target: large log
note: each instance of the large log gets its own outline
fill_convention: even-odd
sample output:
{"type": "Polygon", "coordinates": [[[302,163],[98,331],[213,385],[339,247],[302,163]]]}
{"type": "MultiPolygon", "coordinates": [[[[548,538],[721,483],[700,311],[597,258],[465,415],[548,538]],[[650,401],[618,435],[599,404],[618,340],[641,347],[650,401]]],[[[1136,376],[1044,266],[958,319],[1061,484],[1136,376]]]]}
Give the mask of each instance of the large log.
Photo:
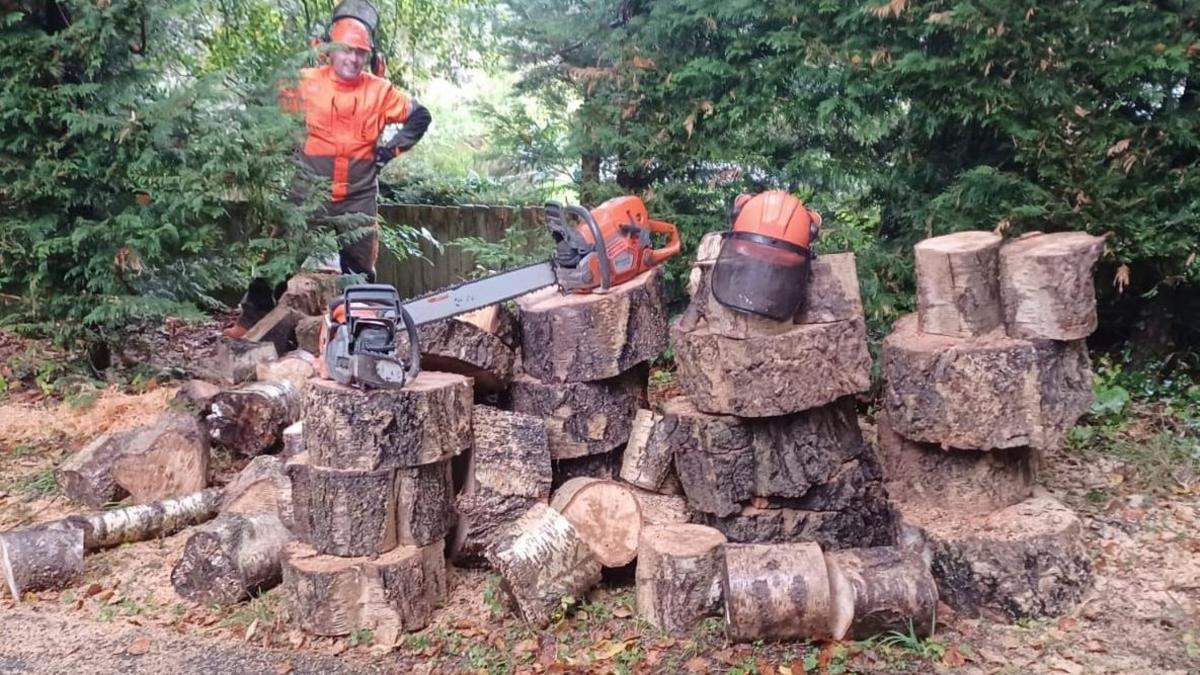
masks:
{"type": "Polygon", "coordinates": [[[562,600],[568,596],[580,598],[601,580],[601,565],[567,519],[557,511],[539,502],[499,535],[487,554],[488,560],[501,577],[501,587],[512,600],[522,619],[536,625],[547,625],[562,607],[562,600]]]}
{"type": "Polygon", "coordinates": [[[608,453],[591,455],[575,458],[552,461],[552,490],[557,490],[569,480],[583,477],[609,480],[618,476],[622,460],[623,449],[619,448],[608,453]]]}
{"type": "Polygon", "coordinates": [[[704,617],[714,613],[720,605],[720,584],[725,538],[719,531],[700,525],[678,524],[646,527],[642,532],[637,554],[636,581],[636,602],[639,615],[655,627],[670,632],[689,633],[704,617]]]}
{"type": "Polygon", "coordinates": [[[933,632],[938,599],[938,589],[927,563],[915,553],[892,547],[850,549],[824,553],[831,584],[831,598],[834,619],[832,628],[833,640],[864,639],[890,631],[926,636],[933,632]]]}
{"type": "MultiPolygon", "coordinates": [[[[476,387],[486,391],[503,391],[513,377],[516,358],[515,350],[503,342],[500,337],[471,322],[454,319],[422,325],[419,329],[419,338],[422,368],[437,371],[456,373],[471,377],[476,387]]],[[[407,336],[402,336],[397,349],[398,353],[407,354],[409,350],[407,336]]]]}
{"type": "Polygon", "coordinates": [[[557,291],[534,294],[518,300],[522,329],[522,361],[525,372],[545,382],[578,382],[599,380],[616,376],[658,356],[667,347],[667,314],[660,270],[656,268],[604,293],[562,295],[557,291]]]}
{"type": "Polygon", "coordinates": [[[1051,497],[1042,495],[989,514],[968,514],[913,502],[900,504],[909,540],[929,560],[942,600],[962,614],[1003,622],[1058,616],[1074,608],[1092,584],[1092,573],[1089,553],[1080,519],[1068,508],[1051,497]]]}
{"type": "Polygon", "coordinates": [[[283,460],[277,457],[264,455],[255,458],[231,481],[224,487],[220,509],[223,514],[269,514],[278,517],[286,527],[291,528],[295,524],[291,480],[286,474],[283,460]]]}
{"type": "Polygon", "coordinates": [[[820,547],[811,543],[792,544],[727,544],[724,548],[724,562],[721,580],[724,600],[727,637],[734,642],[812,640],[831,637],[832,611],[829,580],[825,560],[820,547]]]}
{"type": "Polygon", "coordinates": [[[324,327],[325,318],[321,316],[306,316],[298,322],[295,331],[298,349],[314,355],[319,355],[320,349],[320,337],[324,327]]]}
{"type": "Polygon", "coordinates": [[[195,416],[177,412],[166,412],[151,426],[142,428],[124,436],[125,448],[112,464],[112,479],[138,504],[194,493],[204,488],[208,481],[209,443],[205,428],[195,416]]]}
{"type": "Polygon", "coordinates": [[[56,479],[60,490],[68,499],[92,508],[102,508],[105,504],[123,499],[129,493],[117,484],[112,474],[113,463],[123,454],[128,442],[129,432],[103,433],[62,462],[56,470],[56,479]]]}
{"type": "Polygon", "coordinates": [[[186,599],[207,604],[230,604],[244,599],[259,591],[272,588],[281,581],[281,558],[284,547],[292,538],[291,532],[276,514],[268,513],[254,513],[248,514],[228,512],[197,528],[189,535],[181,557],[172,569],[171,582],[177,594],[186,599]]]}
{"type": "Polygon", "coordinates": [[[189,495],[105,511],[68,517],[66,522],[81,529],[84,533],[84,550],[89,551],[116,546],[121,544],[168,536],[186,528],[206,521],[218,515],[222,491],[218,489],[206,489],[189,495]]]}
{"type": "Polygon", "coordinates": [[[502,495],[546,499],[550,496],[552,478],[551,457],[545,425],[541,418],[517,412],[505,411],[477,404],[473,410],[474,447],[470,459],[468,484],[474,484],[502,495]]]}
{"type": "Polygon", "coordinates": [[[703,322],[690,331],[682,321],[672,329],[672,343],[675,350],[678,380],[682,389],[699,410],[712,413],[756,417],[787,415],[825,405],[845,396],[866,391],[870,385],[871,360],[867,349],[865,322],[857,320],[798,325],[784,333],[741,339],[730,338],[714,334],[703,322]]]}
{"type": "Polygon", "coordinates": [[[300,320],[304,318],[306,314],[284,305],[277,305],[253,326],[248,331],[242,338],[253,342],[274,344],[277,354],[284,354],[297,348],[296,328],[300,320]]]}
{"type": "Polygon", "coordinates": [[[421,547],[401,546],[375,557],[339,557],[319,554],[309,546],[294,541],[286,546],[283,556],[283,579],[294,619],[305,630],[315,635],[342,636],[363,629],[373,630],[373,643],[391,646],[397,644],[400,633],[419,630],[429,625],[437,608],[444,600],[447,592],[446,569],[441,545],[421,547]]]}
{"type": "Polygon", "coordinates": [[[316,372],[316,358],[312,353],[299,349],[285,354],[276,361],[256,365],[256,378],[259,382],[286,381],[292,384],[298,392],[302,392],[307,382],[316,372]]]}
{"type": "Polygon", "coordinates": [[[563,514],[603,566],[617,569],[636,559],[643,521],[639,502],[631,489],[615,481],[581,477],[569,480],[558,489],[550,503],[551,507],[563,514]]]}
{"type": "Polygon", "coordinates": [[[273,450],[279,446],[283,429],[300,419],[300,390],[289,380],[256,382],[234,389],[223,391],[212,399],[207,419],[209,432],[213,442],[242,455],[252,457],[273,450]]]}
{"type": "Polygon", "coordinates": [[[919,333],[914,315],[901,318],[883,344],[883,409],[895,431],[908,439],[956,448],[985,450],[1026,446],[1049,449],[1060,445],[1071,426],[1091,405],[1091,378],[1085,345],[1080,341],[1070,343],[1013,339],[998,333],[969,340],[919,333]]]}
{"type": "Polygon", "coordinates": [[[397,501],[395,468],[370,471],[332,469],[311,464],[309,458],[301,455],[288,462],[287,471],[291,478],[296,532],[298,537],[315,548],[319,553],[347,557],[373,555],[385,552],[397,547],[397,501]]]}
{"type": "Polygon", "coordinates": [[[396,533],[398,544],[405,546],[423,546],[444,540],[455,521],[455,497],[451,463],[447,461],[396,470],[396,533]]]}
{"type": "Polygon", "coordinates": [[[522,496],[501,494],[486,488],[479,488],[473,491],[460,493],[456,501],[457,520],[453,539],[450,544],[449,555],[456,564],[467,566],[475,566],[483,562],[486,553],[500,534],[518,520],[536,504],[544,504],[545,500],[522,496]]]}
{"type": "Polygon", "coordinates": [[[692,523],[697,517],[695,511],[689,506],[685,497],[681,495],[656,493],[630,485],[628,488],[637,498],[642,516],[643,527],[651,525],[666,525],[692,523]]]}
{"type": "Polygon", "coordinates": [[[417,378],[402,389],[363,390],[320,379],[311,379],[303,394],[303,434],[304,446],[313,464],[331,468],[366,470],[415,466],[443,461],[460,453],[472,444],[471,417],[474,397],[470,378],[455,374],[424,371],[417,378]]]}
{"type": "Polygon", "coordinates": [[[1093,268],[1104,248],[1104,238],[1081,232],[1063,232],[1051,234],[1032,233],[1002,247],[999,254],[1000,292],[1007,332],[1012,337],[1069,341],[1086,338],[1096,329],[1097,321],[1093,268]]]}
{"type": "Polygon", "coordinates": [[[7,532],[0,533],[0,566],[14,601],[21,602],[27,592],[64,588],[76,582],[83,574],[84,532],[81,527],[62,521],[54,521],[7,532]]]}
{"type": "Polygon", "coordinates": [[[543,418],[552,458],[557,460],[568,459],[609,452],[628,441],[634,416],[646,399],[646,372],[639,368],[619,377],[593,382],[547,384],[527,376],[515,377],[510,389],[511,403],[514,410],[543,418]]]}
{"type": "Polygon", "coordinates": [[[257,364],[275,360],[280,354],[272,342],[257,342],[241,339],[222,338],[218,340],[213,362],[214,374],[229,384],[238,384],[254,378],[257,364]]]}
{"type": "Polygon", "coordinates": [[[1001,325],[999,282],[999,253],[1001,237],[991,232],[967,231],[922,240],[914,248],[917,284],[917,297],[920,332],[965,338],[988,334],[1001,325]]]}
{"type": "Polygon", "coordinates": [[[620,474],[622,480],[647,490],[658,492],[667,492],[679,484],[674,471],[673,449],[667,441],[668,437],[662,415],[647,409],[640,409],[633,419],[631,432],[624,452],[620,474]]]}
{"type": "Polygon", "coordinates": [[[328,310],[328,302],[339,294],[337,283],[338,275],[314,272],[304,272],[295,275],[288,279],[285,291],[277,302],[277,306],[290,308],[306,315],[324,315],[328,310]]]}

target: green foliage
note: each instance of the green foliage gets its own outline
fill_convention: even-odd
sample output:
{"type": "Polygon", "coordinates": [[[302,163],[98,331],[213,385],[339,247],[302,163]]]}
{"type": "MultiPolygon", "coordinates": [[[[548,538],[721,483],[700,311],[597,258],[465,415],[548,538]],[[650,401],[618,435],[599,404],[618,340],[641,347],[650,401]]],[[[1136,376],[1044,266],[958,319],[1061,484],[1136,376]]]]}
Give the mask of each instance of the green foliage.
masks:
{"type": "Polygon", "coordinates": [[[489,241],[479,237],[463,237],[449,243],[453,246],[457,246],[474,256],[476,268],[473,276],[482,276],[535,261],[548,259],[553,249],[553,243],[546,228],[523,223],[519,221],[506,230],[503,237],[498,241],[489,241]]]}

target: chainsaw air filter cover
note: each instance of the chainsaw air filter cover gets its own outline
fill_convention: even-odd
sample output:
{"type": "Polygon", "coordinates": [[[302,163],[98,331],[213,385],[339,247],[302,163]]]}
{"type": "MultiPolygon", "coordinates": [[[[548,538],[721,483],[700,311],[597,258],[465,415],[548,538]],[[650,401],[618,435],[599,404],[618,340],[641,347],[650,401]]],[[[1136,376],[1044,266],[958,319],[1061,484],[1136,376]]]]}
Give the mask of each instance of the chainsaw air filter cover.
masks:
{"type": "Polygon", "coordinates": [[[811,249],[776,238],[748,232],[731,231],[723,234],[723,242],[712,272],[711,290],[716,300],[721,304],[732,309],[763,316],[779,321],[790,321],[800,310],[806,297],[811,267],[811,249]]]}

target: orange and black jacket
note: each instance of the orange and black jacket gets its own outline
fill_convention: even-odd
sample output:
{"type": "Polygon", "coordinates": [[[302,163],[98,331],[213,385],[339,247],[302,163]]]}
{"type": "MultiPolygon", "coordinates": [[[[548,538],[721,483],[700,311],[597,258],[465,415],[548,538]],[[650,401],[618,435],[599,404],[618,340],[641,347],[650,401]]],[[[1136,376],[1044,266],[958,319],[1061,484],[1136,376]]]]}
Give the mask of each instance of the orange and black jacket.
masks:
{"type": "Polygon", "coordinates": [[[385,126],[397,123],[404,124],[404,129],[391,140],[386,152],[393,155],[408,150],[420,140],[431,122],[429,111],[384,79],[365,71],[356,82],[344,82],[334,76],[331,66],[302,69],[297,89],[283,92],[282,101],[285,108],[304,113],[308,135],[301,154],[314,173],[331,179],[329,214],[376,212],[377,181],[379,166],[376,162],[376,144],[385,126]]]}

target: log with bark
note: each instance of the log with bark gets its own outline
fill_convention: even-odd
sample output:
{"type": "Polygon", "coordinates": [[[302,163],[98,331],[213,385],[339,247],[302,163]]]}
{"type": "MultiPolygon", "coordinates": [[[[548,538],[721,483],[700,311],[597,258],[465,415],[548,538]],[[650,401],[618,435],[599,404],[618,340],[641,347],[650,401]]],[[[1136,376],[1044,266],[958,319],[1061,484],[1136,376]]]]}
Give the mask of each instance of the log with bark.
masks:
{"type": "Polygon", "coordinates": [[[565,482],[554,494],[550,506],[561,513],[572,525],[579,536],[588,546],[595,557],[604,567],[617,568],[628,564],[636,558],[643,522],[639,501],[630,488],[616,481],[579,477],[565,482]]]}
{"type": "Polygon", "coordinates": [[[308,457],[301,455],[289,460],[286,469],[292,481],[292,494],[296,535],[320,553],[346,557],[375,555],[397,547],[397,516],[396,469],[384,469],[369,471],[332,469],[311,464],[308,457]]]}
{"type": "Polygon", "coordinates": [[[279,518],[287,528],[294,526],[294,516],[291,480],[285,472],[284,461],[277,457],[264,455],[255,458],[232,480],[224,487],[220,510],[224,514],[271,514],[279,518]]]}
{"type": "Polygon", "coordinates": [[[538,502],[498,536],[486,555],[488,560],[501,577],[501,587],[514,604],[521,618],[530,623],[543,626],[549,623],[562,608],[563,599],[567,597],[581,598],[601,580],[601,564],[568,520],[556,510],[538,502]]]}
{"type": "Polygon", "coordinates": [[[646,490],[632,485],[626,486],[637,498],[642,516],[643,527],[651,525],[666,525],[690,523],[697,519],[697,514],[688,504],[685,496],[674,494],[662,494],[646,490]]]}
{"type": "Polygon", "coordinates": [[[484,557],[499,535],[519,519],[536,504],[544,504],[546,500],[516,495],[506,495],[482,488],[471,492],[460,493],[456,500],[457,520],[453,537],[449,546],[449,556],[456,564],[464,566],[478,566],[485,562],[484,557]]]}
{"type": "Polygon", "coordinates": [[[1011,622],[1026,618],[1056,617],[1072,609],[1089,589],[1093,580],[1090,558],[1081,521],[1069,508],[1047,495],[1036,495],[1020,503],[989,514],[969,514],[914,502],[899,503],[905,526],[906,542],[931,561],[931,569],[939,589],[941,600],[965,616],[982,617],[1001,622],[1011,622]]]}
{"type": "Polygon", "coordinates": [[[289,278],[284,292],[277,302],[277,306],[290,308],[308,316],[323,316],[328,310],[328,302],[339,294],[337,283],[338,275],[315,272],[302,272],[289,278]]]}
{"type": "Polygon", "coordinates": [[[62,462],[56,470],[56,480],[62,494],[72,501],[94,508],[102,508],[105,504],[123,499],[129,494],[117,484],[112,474],[113,463],[124,452],[131,432],[113,432],[99,435],[81,449],[62,462]]]}
{"type": "Polygon", "coordinates": [[[303,444],[312,464],[326,467],[365,471],[388,468],[409,467],[444,461],[470,447],[472,440],[471,413],[474,399],[471,379],[457,374],[424,371],[403,389],[364,390],[341,385],[329,380],[312,379],[303,394],[303,444]]]}
{"type": "Polygon", "coordinates": [[[258,364],[275,360],[280,355],[273,343],[256,342],[242,339],[220,338],[213,361],[214,374],[228,384],[238,384],[254,378],[258,364]]]}
{"type": "Polygon", "coordinates": [[[819,546],[812,543],[792,543],[788,544],[725,544],[721,579],[725,610],[727,636],[732,642],[814,640],[830,637],[833,617],[830,593],[830,583],[824,556],[819,546]]]}
{"type": "Polygon", "coordinates": [[[715,613],[720,606],[720,584],[725,538],[719,531],[701,525],[678,524],[648,526],[642,532],[637,554],[636,581],[636,602],[639,615],[659,629],[679,633],[690,632],[705,617],[715,613]]]}
{"type": "Polygon", "coordinates": [[[256,368],[256,378],[259,382],[282,381],[290,382],[295,388],[297,392],[302,392],[308,380],[316,374],[316,356],[304,350],[295,350],[285,354],[276,361],[259,364],[256,368]]]}
{"type": "Polygon", "coordinates": [[[691,329],[683,319],[672,328],[672,343],[675,350],[678,380],[683,391],[700,411],[751,417],[788,415],[828,404],[842,397],[866,391],[870,386],[871,359],[867,349],[865,322],[859,319],[844,321],[797,325],[784,333],[741,339],[730,338],[714,334],[704,322],[691,329]]]}
{"type": "Polygon", "coordinates": [[[1085,339],[1096,329],[1097,321],[1093,269],[1104,248],[1105,239],[1082,232],[1063,232],[1051,234],[1032,233],[1002,247],[999,254],[1000,292],[1006,329],[1011,337],[1068,341],[1085,339]]]}
{"type": "Polygon", "coordinates": [[[658,356],[667,347],[667,315],[660,269],[655,268],[607,292],[564,295],[556,290],[531,295],[518,300],[522,330],[522,363],[526,373],[545,382],[584,382],[614,377],[658,356]]]}
{"type": "Polygon", "coordinates": [[[525,375],[515,378],[510,389],[512,409],[544,419],[552,459],[558,460],[575,458],[612,451],[628,441],[635,412],[645,403],[647,372],[642,367],[618,377],[594,382],[547,384],[525,375]]]}
{"type": "MultiPolygon", "coordinates": [[[[422,368],[437,371],[456,373],[471,377],[476,388],[486,391],[503,391],[513,377],[517,352],[493,332],[485,330],[475,323],[455,318],[423,325],[419,329],[419,337],[422,368]]],[[[402,336],[397,347],[398,353],[407,354],[409,350],[407,336],[402,336]]]]}
{"type": "Polygon", "coordinates": [[[274,587],[281,581],[281,557],[285,546],[292,538],[291,532],[277,515],[265,512],[247,513],[226,512],[217,518],[195,529],[189,536],[182,554],[171,571],[171,582],[177,594],[186,599],[207,604],[230,604],[252,596],[256,592],[274,587]]]}
{"type": "Polygon", "coordinates": [[[204,425],[193,415],[169,411],[164,413],[151,425],[122,436],[125,447],[112,463],[112,479],[138,504],[189,494],[203,489],[208,483],[209,443],[204,425]]]}
{"type": "Polygon", "coordinates": [[[298,322],[295,330],[298,349],[320,357],[320,336],[324,328],[324,316],[306,316],[298,322]]]}
{"type": "Polygon", "coordinates": [[[254,342],[274,344],[277,354],[284,354],[297,348],[296,328],[300,320],[304,318],[305,314],[285,305],[277,305],[245,333],[243,339],[254,342]]]}
{"type": "Polygon", "coordinates": [[[569,480],[582,477],[608,480],[618,476],[622,460],[623,448],[606,453],[574,458],[552,461],[552,490],[557,490],[569,480]]]}
{"type": "Polygon", "coordinates": [[[100,512],[66,517],[65,521],[81,528],[84,532],[84,547],[87,552],[127,543],[168,536],[187,528],[204,522],[218,515],[222,493],[221,489],[209,488],[187,495],[100,512]]]}
{"type": "Polygon", "coordinates": [[[924,333],[966,338],[987,334],[1001,326],[1001,313],[999,283],[999,254],[1001,238],[998,234],[981,231],[965,231],[923,240],[914,247],[919,323],[919,330],[924,333]]]}
{"type": "Polygon", "coordinates": [[[181,385],[172,399],[170,407],[175,410],[186,411],[197,415],[202,418],[208,414],[211,401],[222,389],[216,385],[199,379],[191,379],[181,385]]]}
{"type": "Polygon", "coordinates": [[[281,434],[282,442],[282,451],[279,457],[285,461],[304,452],[303,431],[303,420],[294,423],[285,428],[281,434]]]}
{"type": "Polygon", "coordinates": [[[251,383],[238,388],[224,391],[213,398],[207,418],[209,433],[214,443],[244,456],[253,457],[280,447],[282,430],[300,419],[301,390],[288,380],[277,380],[251,383]]]}
{"type": "Polygon", "coordinates": [[[450,532],[455,520],[455,497],[451,463],[447,461],[412,467],[396,469],[396,536],[399,544],[405,546],[422,546],[443,541],[450,532]]]}
{"type": "Polygon", "coordinates": [[[938,597],[938,589],[927,563],[916,553],[893,547],[876,547],[851,549],[824,553],[831,585],[831,601],[833,609],[833,640],[864,639],[891,631],[926,637],[934,631],[938,597]]]}
{"type": "Polygon", "coordinates": [[[621,479],[633,485],[655,492],[668,492],[679,485],[674,469],[673,449],[667,441],[668,437],[662,415],[647,409],[639,409],[634,418],[628,442],[624,451],[620,475],[621,479]]]}

